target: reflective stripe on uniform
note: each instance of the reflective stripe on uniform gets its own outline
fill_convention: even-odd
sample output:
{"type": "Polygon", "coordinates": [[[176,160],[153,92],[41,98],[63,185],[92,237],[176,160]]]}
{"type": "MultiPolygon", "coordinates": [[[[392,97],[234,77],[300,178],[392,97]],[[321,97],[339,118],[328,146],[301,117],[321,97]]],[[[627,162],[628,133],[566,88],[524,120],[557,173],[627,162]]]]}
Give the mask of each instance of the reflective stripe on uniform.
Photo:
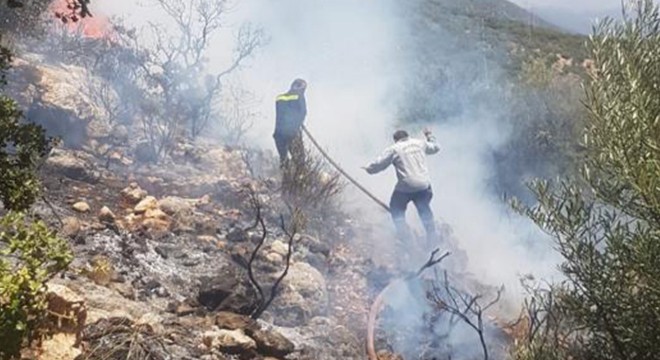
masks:
{"type": "Polygon", "coordinates": [[[295,94],[282,94],[284,95],[280,95],[275,99],[278,101],[294,101],[299,99],[299,95],[295,94]]]}

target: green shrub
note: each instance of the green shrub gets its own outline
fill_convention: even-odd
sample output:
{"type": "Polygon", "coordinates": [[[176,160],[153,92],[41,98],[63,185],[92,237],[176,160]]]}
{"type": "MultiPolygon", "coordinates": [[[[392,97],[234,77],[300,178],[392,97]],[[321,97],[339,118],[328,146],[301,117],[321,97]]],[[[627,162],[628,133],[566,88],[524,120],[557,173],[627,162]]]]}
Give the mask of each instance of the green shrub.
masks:
{"type": "Polygon", "coordinates": [[[46,334],[47,307],[45,283],[58,273],[66,268],[72,259],[72,255],[65,240],[57,237],[54,231],[48,229],[47,225],[40,221],[30,222],[23,214],[11,212],[0,219],[0,359],[13,359],[18,357],[22,348],[43,339],[46,334]]]}
{"type": "MultiPolygon", "coordinates": [[[[52,145],[52,140],[46,137],[44,129],[38,125],[22,122],[23,116],[15,101],[4,94],[0,94],[0,175],[0,200],[6,209],[21,211],[28,209],[38,197],[40,187],[36,172],[38,161],[48,153],[52,145]]],[[[11,54],[7,48],[0,47],[0,87],[6,84],[5,73],[11,61],[11,54]]]]}
{"type": "MultiPolygon", "coordinates": [[[[0,199],[7,213],[0,217],[0,359],[13,359],[19,357],[22,348],[39,341],[46,335],[45,321],[47,317],[46,282],[68,265],[72,258],[66,242],[58,237],[41,221],[30,221],[23,213],[13,211],[25,211],[34,203],[40,193],[40,186],[36,170],[39,160],[45,156],[51,147],[51,140],[46,137],[44,129],[36,125],[23,122],[22,115],[15,102],[4,94],[0,94],[0,199]]],[[[11,61],[11,55],[8,49],[0,46],[0,86],[5,84],[5,73],[11,61]]]]}
{"type": "Polygon", "coordinates": [[[517,350],[523,353],[528,350],[537,355],[518,359],[553,359],[552,354],[571,354],[567,358],[615,360],[656,359],[660,349],[660,260],[660,123],[660,15],[658,7],[650,0],[637,2],[634,12],[626,17],[622,23],[607,21],[596,29],[590,41],[590,48],[595,64],[593,78],[587,89],[586,106],[589,112],[584,132],[584,148],[581,177],[553,185],[541,180],[532,186],[539,204],[532,208],[517,207],[553,237],[557,248],[564,260],[560,268],[566,280],[555,288],[554,308],[563,309],[563,325],[556,336],[548,338],[541,332],[529,337],[517,350]],[[535,345],[541,340],[550,343],[541,353],[535,345]]]}

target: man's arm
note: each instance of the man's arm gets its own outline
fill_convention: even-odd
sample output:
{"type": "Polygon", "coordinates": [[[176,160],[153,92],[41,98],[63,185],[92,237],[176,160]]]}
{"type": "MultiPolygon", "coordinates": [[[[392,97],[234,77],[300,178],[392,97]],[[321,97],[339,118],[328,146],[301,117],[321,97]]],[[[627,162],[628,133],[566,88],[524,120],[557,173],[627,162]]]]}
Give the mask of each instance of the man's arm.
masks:
{"type": "Polygon", "coordinates": [[[432,133],[429,129],[424,129],[424,131],[423,132],[426,138],[425,149],[425,153],[429,155],[435,154],[439,152],[440,148],[438,144],[437,145],[436,140],[432,133]]]}
{"type": "Polygon", "coordinates": [[[387,148],[379,158],[364,168],[369,174],[374,174],[384,170],[391,164],[392,164],[395,152],[392,148],[387,148]]]}

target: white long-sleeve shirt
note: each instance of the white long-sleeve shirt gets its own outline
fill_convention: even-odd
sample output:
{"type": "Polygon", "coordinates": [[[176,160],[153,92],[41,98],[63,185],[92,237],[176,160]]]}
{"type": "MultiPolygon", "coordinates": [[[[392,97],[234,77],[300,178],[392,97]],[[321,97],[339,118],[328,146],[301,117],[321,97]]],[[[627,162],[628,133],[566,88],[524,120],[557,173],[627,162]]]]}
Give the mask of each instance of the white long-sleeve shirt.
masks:
{"type": "Polygon", "coordinates": [[[411,138],[402,139],[386,149],[377,160],[368,165],[366,169],[369,174],[374,174],[384,170],[391,164],[395,167],[398,180],[394,190],[409,193],[424,190],[430,187],[431,183],[429,172],[425,159],[426,155],[436,154],[441,149],[430,135],[426,140],[411,138]]]}

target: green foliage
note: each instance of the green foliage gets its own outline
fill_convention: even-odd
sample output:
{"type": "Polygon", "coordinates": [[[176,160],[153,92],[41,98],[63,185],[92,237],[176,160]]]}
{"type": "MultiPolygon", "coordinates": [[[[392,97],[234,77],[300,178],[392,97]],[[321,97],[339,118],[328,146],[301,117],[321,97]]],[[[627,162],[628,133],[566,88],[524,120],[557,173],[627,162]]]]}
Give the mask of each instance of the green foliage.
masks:
{"type": "MultiPolygon", "coordinates": [[[[45,284],[50,278],[65,268],[71,260],[71,254],[65,241],[56,237],[54,232],[49,230],[43,222],[28,222],[24,215],[11,211],[0,218],[0,359],[13,359],[19,357],[21,348],[41,339],[45,334],[46,309],[45,284]]],[[[42,128],[36,125],[21,122],[22,115],[14,101],[5,95],[0,95],[0,175],[0,198],[6,210],[26,210],[33,204],[39,193],[40,187],[36,172],[37,161],[47,153],[51,145],[42,128]]],[[[5,84],[5,72],[9,66],[11,59],[9,49],[0,48],[0,86],[5,84]]]]}
{"type": "Polygon", "coordinates": [[[45,325],[47,320],[45,283],[56,274],[66,268],[73,258],[65,240],[60,239],[41,221],[27,222],[24,216],[18,213],[9,213],[0,219],[0,359],[13,359],[18,357],[22,348],[42,339],[45,335],[45,325]]]}
{"type": "MultiPolygon", "coordinates": [[[[46,137],[44,129],[37,125],[21,122],[22,114],[19,110],[15,101],[0,93],[0,174],[0,200],[8,210],[26,210],[35,200],[39,193],[39,183],[35,173],[38,160],[47,154],[52,145],[51,140],[46,137]]],[[[10,52],[3,47],[0,51],[0,70],[2,74],[0,85],[5,83],[4,73],[8,67],[11,60],[10,52]]]]}
{"type": "MultiPolygon", "coordinates": [[[[587,92],[587,106],[589,113],[584,139],[585,153],[581,178],[552,186],[541,180],[532,185],[540,204],[533,208],[517,207],[554,238],[558,250],[564,259],[561,269],[566,278],[553,302],[565,310],[567,326],[546,351],[528,359],[552,358],[552,352],[569,352],[572,358],[603,359],[655,359],[660,351],[660,332],[656,329],[660,319],[660,177],[660,19],[657,7],[650,0],[638,2],[635,14],[626,18],[623,23],[605,22],[595,30],[590,42],[596,70],[587,92]]],[[[523,345],[523,350],[533,348],[531,341],[523,345]]]]}
{"type": "Polygon", "coordinates": [[[590,43],[597,71],[588,91],[588,107],[591,114],[584,143],[591,151],[585,170],[586,177],[605,202],[632,217],[660,223],[660,29],[660,15],[652,2],[644,1],[634,16],[621,25],[607,21],[598,28],[590,43]]]}

